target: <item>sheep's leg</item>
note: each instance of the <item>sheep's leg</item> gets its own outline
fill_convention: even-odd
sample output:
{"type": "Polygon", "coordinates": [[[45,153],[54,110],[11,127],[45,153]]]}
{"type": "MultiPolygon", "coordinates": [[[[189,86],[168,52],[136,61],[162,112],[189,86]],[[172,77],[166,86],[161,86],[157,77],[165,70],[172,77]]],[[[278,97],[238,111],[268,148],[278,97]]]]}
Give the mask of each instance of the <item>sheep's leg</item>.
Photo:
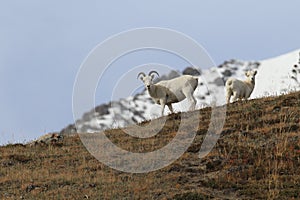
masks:
{"type": "Polygon", "coordinates": [[[165,99],[160,99],[160,104],[162,109],[161,112],[161,116],[163,116],[164,112],[165,105],[166,103],[165,99]]]}
{"type": "Polygon", "coordinates": [[[171,113],[173,113],[173,109],[172,104],[167,104],[168,107],[171,113]]]}
{"type": "Polygon", "coordinates": [[[237,101],[239,98],[239,93],[236,91],[234,91],[233,94],[233,102],[237,101]]]}
{"type": "Polygon", "coordinates": [[[191,111],[195,110],[196,102],[196,100],[193,95],[194,90],[191,88],[186,88],[186,90],[183,90],[183,94],[184,94],[190,104],[191,104],[189,110],[191,111]]]}
{"type": "Polygon", "coordinates": [[[226,100],[227,104],[231,103],[230,102],[231,95],[227,95],[226,100]]]}
{"type": "Polygon", "coordinates": [[[189,109],[190,111],[194,111],[195,109],[196,104],[196,100],[192,94],[190,98],[191,105],[189,109]]]}
{"type": "Polygon", "coordinates": [[[227,104],[231,103],[230,102],[230,100],[232,93],[231,91],[227,90],[226,99],[227,104]]]}

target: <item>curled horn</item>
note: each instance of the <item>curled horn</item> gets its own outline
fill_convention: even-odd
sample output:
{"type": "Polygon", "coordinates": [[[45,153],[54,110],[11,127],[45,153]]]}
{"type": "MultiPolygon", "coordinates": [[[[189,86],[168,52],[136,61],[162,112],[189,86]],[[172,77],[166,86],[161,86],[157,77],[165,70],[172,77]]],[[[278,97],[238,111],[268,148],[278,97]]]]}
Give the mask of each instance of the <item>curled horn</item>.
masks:
{"type": "Polygon", "coordinates": [[[151,76],[153,74],[157,74],[159,76],[158,72],[156,71],[150,71],[148,75],[151,76]]]}
{"type": "Polygon", "coordinates": [[[137,77],[138,79],[142,74],[142,76],[146,76],[144,72],[140,72],[137,77]]]}

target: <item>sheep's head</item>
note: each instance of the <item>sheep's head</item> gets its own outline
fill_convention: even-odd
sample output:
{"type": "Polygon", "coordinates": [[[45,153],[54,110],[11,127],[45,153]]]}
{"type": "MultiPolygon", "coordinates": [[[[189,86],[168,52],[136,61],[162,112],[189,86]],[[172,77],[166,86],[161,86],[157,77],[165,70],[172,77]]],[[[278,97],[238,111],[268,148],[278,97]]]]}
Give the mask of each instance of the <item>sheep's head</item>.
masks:
{"type": "Polygon", "coordinates": [[[253,83],[255,83],[255,77],[257,73],[257,71],[255,70],[253,71],[247,71],[245,74],[248,80],[249,80],[253,83]]]}
{"type": "Polygon", "coordinates": [[[159,76],[158,72],[154,71],[150,71],[148,75],[144,74],[146,73],[140,72],[137,77],[138,78],[140,78],[143,82],[146,88],[149,89],[152,84],[153,84],[153,80],[155,76],[155,74],[159,76]]]}

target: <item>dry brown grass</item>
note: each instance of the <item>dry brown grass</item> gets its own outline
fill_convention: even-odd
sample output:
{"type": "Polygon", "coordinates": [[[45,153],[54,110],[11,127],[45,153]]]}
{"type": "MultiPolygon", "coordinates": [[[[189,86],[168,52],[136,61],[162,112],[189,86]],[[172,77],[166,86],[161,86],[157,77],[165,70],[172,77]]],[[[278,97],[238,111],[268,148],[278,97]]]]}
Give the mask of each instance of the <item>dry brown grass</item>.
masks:
{"type": "MultiPolygon", "coordinates": [[[[160,170],[142,174],[134,174],[117,171],[107,167],[91,156],[82,144],[79,136],[66,137],[58,143],[50,145],[38,145],[33,147],[16,144],[0,147],[0,199],[300,199],[300,92],[278,97],[272,97],[244,102],[235,103],[228,106],[226,122],[221,136],[216,145],[209,155],[203,159],[198,159],[198,154],[209,123],[210,109],[192,112],[184,116],[192,118],[186,128],[197,127],[197,134],[192,145],[188,149],[183,156],[172,164],[160,170]],[[201,124],[195,124],[194,117],[199,117],[201,124]]],[[[148,152],[162,147],[168,143],[175,135],[182,116],[174,114],[166,117],[167,122],[161,131],[155,136],[145,139],[139,139],[128,136],[119,129],[106,131],[106,135],[120,147],[135,152],[148,152]]],[[[150,122],[146,122],[140,125],[145,126],[150,122]]]]}

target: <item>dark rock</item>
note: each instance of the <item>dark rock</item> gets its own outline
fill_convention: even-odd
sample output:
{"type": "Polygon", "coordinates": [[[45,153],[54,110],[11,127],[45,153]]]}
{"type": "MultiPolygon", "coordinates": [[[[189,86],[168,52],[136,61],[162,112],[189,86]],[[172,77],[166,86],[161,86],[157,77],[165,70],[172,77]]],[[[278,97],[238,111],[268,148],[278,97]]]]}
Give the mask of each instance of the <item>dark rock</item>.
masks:
{"type": "Polygon", "coordinates": [[[223,76],[228,77],[232,76],[232,72],[230,70],[226,69],[223,73],[222,71],[223,76]]]}
{"type": "Polygon", "coordinates": [[[103,105],[98,106],[95,108],[95,112],[99,113],[99,115],[105,115],[109,114],[109,110],[110,106],[106,104],[101,104],[103,105]]]}
{"type": "Polygon", "coordinates": [[[50,133],[46,134],[40,137],[36,140],[29,143],[29,146],[32,146],[40,144],[48,144],[46,145],[52,144],[56,144],[60,141],[63,140],[63,136],[58,133],[50,133]]]}
{"type": "Polygon", "coordinates": [[[82,117],[82,120],[85,121],[90,121],[92,119],[91,112],[86,112],[88,113],[84,113],[82,117]]]}
{"type": "Polygon", "coordinates": [[[219,77],[214,80],[215,85],[220,86],[224,86],[225,85],[224,82],[223,78],[219,77]]]}
{"type": "Polygon", "coordinates": [[[260,65],[260,63],[259,62],[256,62],[252,64],[256,67],[254,68],[258,68],[260,65]]]}
{"type": "Polygon", "coordinates": [[[201,75],[201,71],[198,69],[192,67],[188,67],[181,73],[184,75],[188,75],[197,76],[201,75]]]}

